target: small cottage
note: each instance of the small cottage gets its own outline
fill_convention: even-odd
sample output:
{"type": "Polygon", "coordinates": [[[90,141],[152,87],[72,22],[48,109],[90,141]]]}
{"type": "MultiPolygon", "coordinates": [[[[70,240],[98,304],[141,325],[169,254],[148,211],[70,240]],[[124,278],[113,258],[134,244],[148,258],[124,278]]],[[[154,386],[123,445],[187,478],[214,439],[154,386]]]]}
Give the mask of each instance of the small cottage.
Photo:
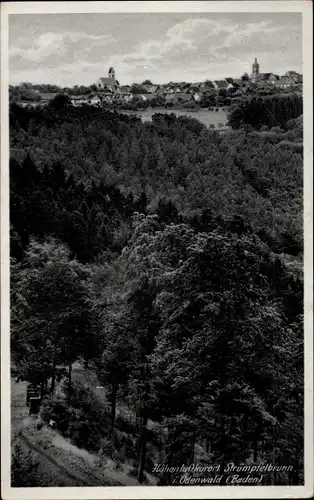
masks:
{"type": "Polygon", "coordinates": [[[101,100],[98,96],[94,96],[90,98],[89,103],[94,106],[97,106],[101,104],[101,100]]]}
{"type": "Polygon", "coordinates": [[[202,93],[200,92],[194,92],[192,95],[195,102],[199,102],[202,96],[202,93]]]}
{"type": "Polygon", "coordinates": [[[287,88],[292,87],[296,84],[294,78],[293,78],[290,76],[286,76],[284,75],[283,77],[282,75],[276,83],[276,86],[280,88],[287,88]]]}
{"type": "Polygon", "coordinates": [[[180,104],[183,103],[192,102],[193,100],[193,94],[190,94],[183,93],[179,94],[175,94],[174,98],[176,102],[180,104]]]}
{"type": "Polygon", "coordinates": [[[147,94],[155,94],[157,91],[159,86],[158,85],[150,84],[152,85],[146,84],[148,85],[144,85],[144,88],[147,94]]]}
{"type": "Polygon", "coordinates": [[[290,71],[292,70],[288,71],[287,71],[284,76],[286,76],[292,78],[296,84],[302,83],[303,81],[303,76],[295,71],[290,71]]]}
{"type": "Polygon", "coordinates": [[[215,90],[220,90],[224,89],[227,90],[228,84],[226,80],[214,80],[213,83],[215,90]]]}
{"type": "Polygon", "coordinates": [[[279,76],[272,73],[260,73],[257,78],[256,81],[257,85],[260,87],[266,84],[267,85],[273,85],[277,84],[278,80],[279,80],[279,76]]]}
{"type": "Polygon", "coordinates": [[[117,90],[119,94],[126,95],[124,94],[129,94],[130,92],[130,86],[128,85],[122,85],[124,86],[119,86],[117,90]]]}
{"type": "Polygon", "coordinates": [[[81,95],[83,96],[71,96],[71,102],[73,106],[78,107],[76,106],[81,106],[85,104],[88,104],[89,101],[87,96],[81,95]]]}
{"type": "Polygon", "coordinates": [[[57,93],[40,93],[40,101],[41,105],[45,105],[49,103],[52,100],[59,94],[57,93]]]}

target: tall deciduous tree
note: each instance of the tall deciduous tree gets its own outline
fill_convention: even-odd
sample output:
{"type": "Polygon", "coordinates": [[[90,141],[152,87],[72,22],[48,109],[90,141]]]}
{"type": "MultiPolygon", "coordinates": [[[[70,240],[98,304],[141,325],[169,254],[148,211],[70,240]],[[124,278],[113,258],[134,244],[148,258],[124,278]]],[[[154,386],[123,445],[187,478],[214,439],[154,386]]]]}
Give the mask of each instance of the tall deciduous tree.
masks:
{"type": "MultiPolygon", "coordinates": [[[[88,336],[93,335],[92,328],[92,320],[89,309],[86,281],[89,276],[89,270],[77,262],[69,259],[69,253],[66,248],[51,240],[42,244],[35,241],[30,242],[23,265],[13,267],[12,282],[12,295],[13,299],[12,314],[12,352],[20,371],[19,375],[24,379],[45,384],[48,378],[51,378],[51,391],[54,391],[55,381],[60,365],[68,365],[70,376],[72,363],[81,355],[85,354],[88,336]]],[[[93,338],[94,347],[98,340],[93,338]]]]}

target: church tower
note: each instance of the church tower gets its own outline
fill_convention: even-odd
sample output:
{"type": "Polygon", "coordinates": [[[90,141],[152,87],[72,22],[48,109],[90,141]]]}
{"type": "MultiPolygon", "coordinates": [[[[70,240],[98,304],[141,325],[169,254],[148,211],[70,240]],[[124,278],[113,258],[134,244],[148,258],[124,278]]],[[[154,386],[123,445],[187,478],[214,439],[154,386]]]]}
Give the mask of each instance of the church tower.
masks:
{"type": "Polygon", "coordinates": [[[257,80],[259,73],[259,65],[257,61],[257,58],[255,58],[255,60],[252,66],[252,72],[251,79],[254,84],[257,80]]]}
{"type": "Polygon", "coordinates": [[[115,79],[115,71],[113,67],[110,67],[109,72],[108,74],[109,78],[115,79]]]}

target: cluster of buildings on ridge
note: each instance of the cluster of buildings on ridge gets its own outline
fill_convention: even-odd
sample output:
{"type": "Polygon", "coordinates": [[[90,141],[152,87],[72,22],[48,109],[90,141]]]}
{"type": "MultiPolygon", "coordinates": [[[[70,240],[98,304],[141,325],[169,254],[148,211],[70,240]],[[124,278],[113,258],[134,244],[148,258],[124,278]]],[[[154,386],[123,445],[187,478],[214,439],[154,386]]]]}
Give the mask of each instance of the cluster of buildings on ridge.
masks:
{"type": "MultiPolygon", "coordinates": [[[[138,85],[120,85],[115,75],[115,70],[111,67],[108,73],[108,77],[99,77],[94,86],[94,91],[89,95],[74,95],[70,96],[72,105],[77,106],[86,104],[93,105],[99,105],[105,102],[109,103],[120,102],[128,103],[136,100],[150,103],[149,102],[160,98],[164,104],[182,104],[190,102],[197,102],[201,100],[203,96],[218,95],[223,95],[235,97],[243,95],[250,89],[265,90],[271,88],[277,88],[281,90],[293,89],[302,90],[303,76],[295,71],[287,71],[284,75],[280,76],[273,73],[260,73],[258,64],[256,57],[252,67],[252,71],[251,78],[247,75],[239,79],[230,78],[226,78],[219,80],[207,80],[203,82],[191,83],[182,82],[178,83],[171,82],[163,85],[157,85],[153,84],[148,81],[138,85]]],[[[35,105],[46,105],[56,94],[49,93],[40,93],[41,100],[35,105]]]]}
{"type": "MultiPolygon", "coordinates": [[[[232,90],[233,94],[238,92],[239,95],[246,91],[246,88],[251,85],[260,89],[267,88],[270,86],[282,89],[292,88],[298,86],[302,86],[303,80],[302,75],[294,71],[287,71],[284,75],[280,76],[273,73],[259,73],[259,64],[256,57],[252,67],[251,78],[243,78],[239,79],[227,78],[220,80],[207,80],[203,82],[193,83],[185,83],[187,82],[175,83],[171,82],[165,85],[141,84],[140,87],[145,91],[140,96],[145,100],[158,96],[162,96],[166,97],[174,94],[181,95],[192,95],[195,101],[200,100],[202,94],[206,93],[232,90]]],[[[121,97],[128,100],[133,98],[132,90],[132,86],[126,85],[120,86],[118,81],[115,78],[115,69],[110,67],[108,77],[102,77],[97,80],[96,85],[97,89],[109,97],[114,96],[121,97]]],[[[171,100],[171,96],[167,99],[171,100]]]]}

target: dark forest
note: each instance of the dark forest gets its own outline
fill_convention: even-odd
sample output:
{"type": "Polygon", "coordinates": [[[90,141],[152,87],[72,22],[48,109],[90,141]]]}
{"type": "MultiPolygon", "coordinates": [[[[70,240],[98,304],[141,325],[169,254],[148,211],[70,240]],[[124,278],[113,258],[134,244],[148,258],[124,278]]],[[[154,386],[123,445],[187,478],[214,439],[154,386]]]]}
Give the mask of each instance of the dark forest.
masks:
{"type": "MultiPolygon", "coordinates": [[[[149,484],[155,462],[174,467],[195,462],[217,464],[222,476],[226,464],[265,463],[293,466],[293,472],[264,475],[262,484],[303,484],[303,125],[301,97],[293,94],[243,98],[230,109],[228,131],[209,130],[196,119],[156,113],[150,123],[106,109],[74,108],[60,95],[46,107],[33,109],[10,105],[10,224],[11,268],[11,352],[14,377],[40,386],[42,401],[40,413],[43,422],[56,421],[56,430],[78,447],[113,460],[117,465],[130,464],[129,474],[141,484],[149,484]],[[93,388],[75,379],[74,368],[77,364],[96,376],[105,393],[102,402],[93,388]],[[124,409],[128,407],[131,417],[126,419],[124,409]]],[[[12,479],[16,486],[49,485],[35,471],[28,473],[30,460],[17,449],[13,458],[12,479]]],[[[176,473],[157,474],[157,485],[177,484],[176,473]]]]}

